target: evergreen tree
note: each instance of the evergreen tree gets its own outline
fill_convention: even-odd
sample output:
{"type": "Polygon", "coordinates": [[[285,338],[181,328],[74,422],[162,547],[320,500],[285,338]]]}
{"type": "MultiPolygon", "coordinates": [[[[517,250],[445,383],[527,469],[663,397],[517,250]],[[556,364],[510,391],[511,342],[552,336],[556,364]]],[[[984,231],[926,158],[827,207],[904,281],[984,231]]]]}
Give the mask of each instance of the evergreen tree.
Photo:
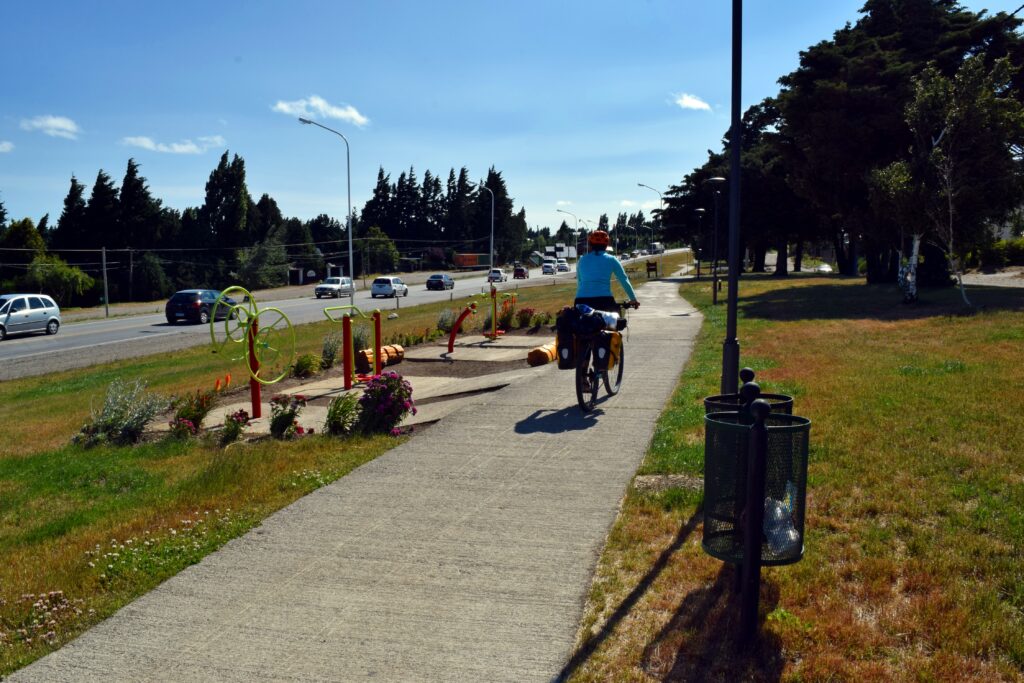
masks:
{"type": "Polygon", "coordinates": [[[364,205],[361,214],[360,223],[368,228],[372,226],[391,226],[392,204],[392,196],[390,176],[385,173],[383,167],[379,167],[377,181],[371,197],[364,205]]]}
{"type": "Polygon", "coordinates": [[[116,249],[128,246],[120,230],[120,216],[118,192],[110,176],[101,169],[98,173],[84,214],[85,234],[88,241],[85,246],[92,248],[106,247],[108,249],[116,249]]]}
{"type": "Polygon", "coordinates": [[[6,209],[2,200],[0,200],[0,232],[2,232],[6,226],[7,220],[7,213],[6,209]]]}
{"type": "MultiPolygon", "coordinates": [[[[500,172],[491,167],[483,184],[493,192],[493,205],[495,264],[518,257],[522,242],[521,236],[513,233],[511,226],[513,202],[509,196],[505,182],[500,172]]],[[[477,245],[482,246],[482,251],[487,252],[491,235],[492,196],[479,186],[474,194],[472,205],[472,214],[473,237],[477,245]]]]}
{"type": "Polygon", "coordinates": [[[306,225],[313,242],[321,245],[321,251],[325,253],[339,249],[342,242],[346,241],[344,226],[337,220],[325,214],[321,214],[308,221],[306,225]]]}
{"type": "Polygon", "coordinates": [[[439,178],[428,170],[424,173],[424,177],[420,197],[420,206],[417,213],[419,219],[416,229],[417,239],[426,240],[441,240],[445,217],[445,202],[439,178]]]}
{"type": "MultiPolygon", "coordinates": [[[[469,182],[467,169],[463,166],[456,177],[454,169],[450,171],[444,202],[445,212],[444,227],[444,235],[446,240],[451,242],[466,241],[472,239],[471,221],[471,203],[472,199],[469,182]]],[[[468,243],[458,247],[465,251],[471,250],[468,243]]]]}
{"type": "Polygon", "coordinates": [[[249,193],[246,187],[244,160],[236,154],[229,163],[226,150],[222,156],[218,165],[211,173],[206,185],[206,193],[204,205],[200,209],[200,217],[205,231],[210,237],[210,245],[221,248],[235,248],[247,245],[250,241],[246,230],[249,193]]]}
{"type": "Polygon", "coordinates": [[[259,242],[265,239],[273,232],[279,228],[284,221],[283,216],[275,200],[265,192],[255,204],[250,206],[251,215],[247,215],[249,222],[248,231],[253,242],[259,242]]]}
{"type": "Polygon", "coordinates": [[[64,200],[63,209],[56,228],[53,232],[50,248],[54,250],[83,248],[86,243],[86,223],[85,219],[86,203],[84,199],[85,186],[78,181],[73,174],[70,183],[70,188],[64,200]]]}
{"type": "Polygon", "coordinates": [[[421,222],[419,212],[421,205],[420,190],[414,169],[410,167],[408,174],[404,173],[400,174],[398,181],[393,191],[393,203],[394,213],[392,217],[394,223],[390,226],[382,226],[387,234],[396,240],[417,239],[416,228],[421,222]]]}
{"type": "Polygon", "coordinates": [[[51,230],[52,230],[49,225],[49,214],[45,213],[40,219],[36,227],[36,229],[43,239],[44,243],[48,244],[51,230]]]}
{"type": "Polygon", "coordinates": [[[146,179],[139,175],[138,165],[134,159],[129,159],[126,172],[120,188],[119,199],[120,238],[125,246],[136,248],[151,248],[161,243],[161,237],[158,231],[161,225],[158,219],[162,203],[152,197],[146,183],[146,179]]]}

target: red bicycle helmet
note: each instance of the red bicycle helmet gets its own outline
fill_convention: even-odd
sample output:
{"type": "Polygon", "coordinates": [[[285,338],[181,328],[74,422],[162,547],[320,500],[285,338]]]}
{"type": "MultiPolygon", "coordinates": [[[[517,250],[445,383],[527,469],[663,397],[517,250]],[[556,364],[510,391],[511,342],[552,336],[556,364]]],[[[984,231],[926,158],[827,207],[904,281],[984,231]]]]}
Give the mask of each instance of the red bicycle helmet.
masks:
{"type": "Polygon", "coordinates": [[[610,243],[610,239],[608,233],[602,230],[597,230],[589,234],[588,241],[589,244],[595,246],[602,246],[607,247],[610,243]]]}

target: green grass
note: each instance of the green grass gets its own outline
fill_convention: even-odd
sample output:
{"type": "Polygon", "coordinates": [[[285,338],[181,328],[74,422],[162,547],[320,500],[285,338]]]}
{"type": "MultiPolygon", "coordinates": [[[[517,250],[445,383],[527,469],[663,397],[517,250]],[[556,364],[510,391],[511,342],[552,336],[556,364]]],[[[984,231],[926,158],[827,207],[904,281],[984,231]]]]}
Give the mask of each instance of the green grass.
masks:
{"type": "MultiPolygon", "coordinates": [[[[1020,456],[1024,421],[1017,389],[1024,377],[1015,331],[1024,329],[1024,299],[1019,290],[972,289],[971,297],[985,308],[971,314],[961,309],[956,290],[925,290],[921,306],[903,306],[896,290],[838,277],[743,277],[739,313],[741,364],[754,367],[763,390],[795,396],[794,413],[812,418],[806,558],[796,565],[766,570],[762,579],[762,643],[754,653],[738,655],[733,643],[735,607],[730,570],[700,551],[699,492],[671,489],[655,494],[631,491],[600,563],[583,626],[582,648],[591,652],[572,680],[686,680],[696,675],[721,680],[1020,680],[1024,678],[1024,469],[1020,456]],[[630,610],[615,611],[629,596],[630,610]]],[[[703,443],[701,398],[718,392],[725,305],[712,309],[708,283],[695,283],[680,291],[706,315],[695,351],[660,422],[640,474],[701,473],[703,443]]]]}

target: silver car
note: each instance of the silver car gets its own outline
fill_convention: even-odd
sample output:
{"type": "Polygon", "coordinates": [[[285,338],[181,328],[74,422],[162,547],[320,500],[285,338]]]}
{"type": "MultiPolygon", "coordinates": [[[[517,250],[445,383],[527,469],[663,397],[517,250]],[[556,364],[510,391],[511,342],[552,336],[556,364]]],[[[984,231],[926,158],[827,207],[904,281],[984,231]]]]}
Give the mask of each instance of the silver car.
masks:
{"type": "Polygon", "coordinates": [[[408,296],[409,292],[408,288],[400,278],[396,277],[378,277],[373,282],[371,286],[371,298],[377,298],[378,296],[391,297],[408,296]]]}
{"type": "Polygon", "coordinates": [[[10,334],[41,332],[51,335],[57,333],[61,324],[60,309],[53,299],[48,296],[40,294],[0,294],[0,340],[4,339],[10,334]]]}
{"type": "Polygon", "coordinates": [[[328,277],[315,288],[315,295],[317,299],[326,296],[337,298],[343,295],[352,295],[355,291],[355,286],[351,278],[347,277],[328,277]]]}

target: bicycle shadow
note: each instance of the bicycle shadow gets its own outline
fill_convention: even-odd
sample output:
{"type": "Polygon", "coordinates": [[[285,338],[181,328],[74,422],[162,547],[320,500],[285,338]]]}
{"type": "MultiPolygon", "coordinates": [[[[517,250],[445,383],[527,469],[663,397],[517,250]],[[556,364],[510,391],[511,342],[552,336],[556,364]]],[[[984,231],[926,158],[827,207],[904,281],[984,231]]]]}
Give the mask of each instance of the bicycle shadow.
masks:
{"type": "Polygon", "coordinates": [[[585,414],[576,405],[557,410],[538,409],[525,418],[516,423],[514,431],[519,434],[529,434],[540,433],[557,434],[588,429],[595,425],[598,416],[604,413],[600,410],[595,410],[585,414]]]}

